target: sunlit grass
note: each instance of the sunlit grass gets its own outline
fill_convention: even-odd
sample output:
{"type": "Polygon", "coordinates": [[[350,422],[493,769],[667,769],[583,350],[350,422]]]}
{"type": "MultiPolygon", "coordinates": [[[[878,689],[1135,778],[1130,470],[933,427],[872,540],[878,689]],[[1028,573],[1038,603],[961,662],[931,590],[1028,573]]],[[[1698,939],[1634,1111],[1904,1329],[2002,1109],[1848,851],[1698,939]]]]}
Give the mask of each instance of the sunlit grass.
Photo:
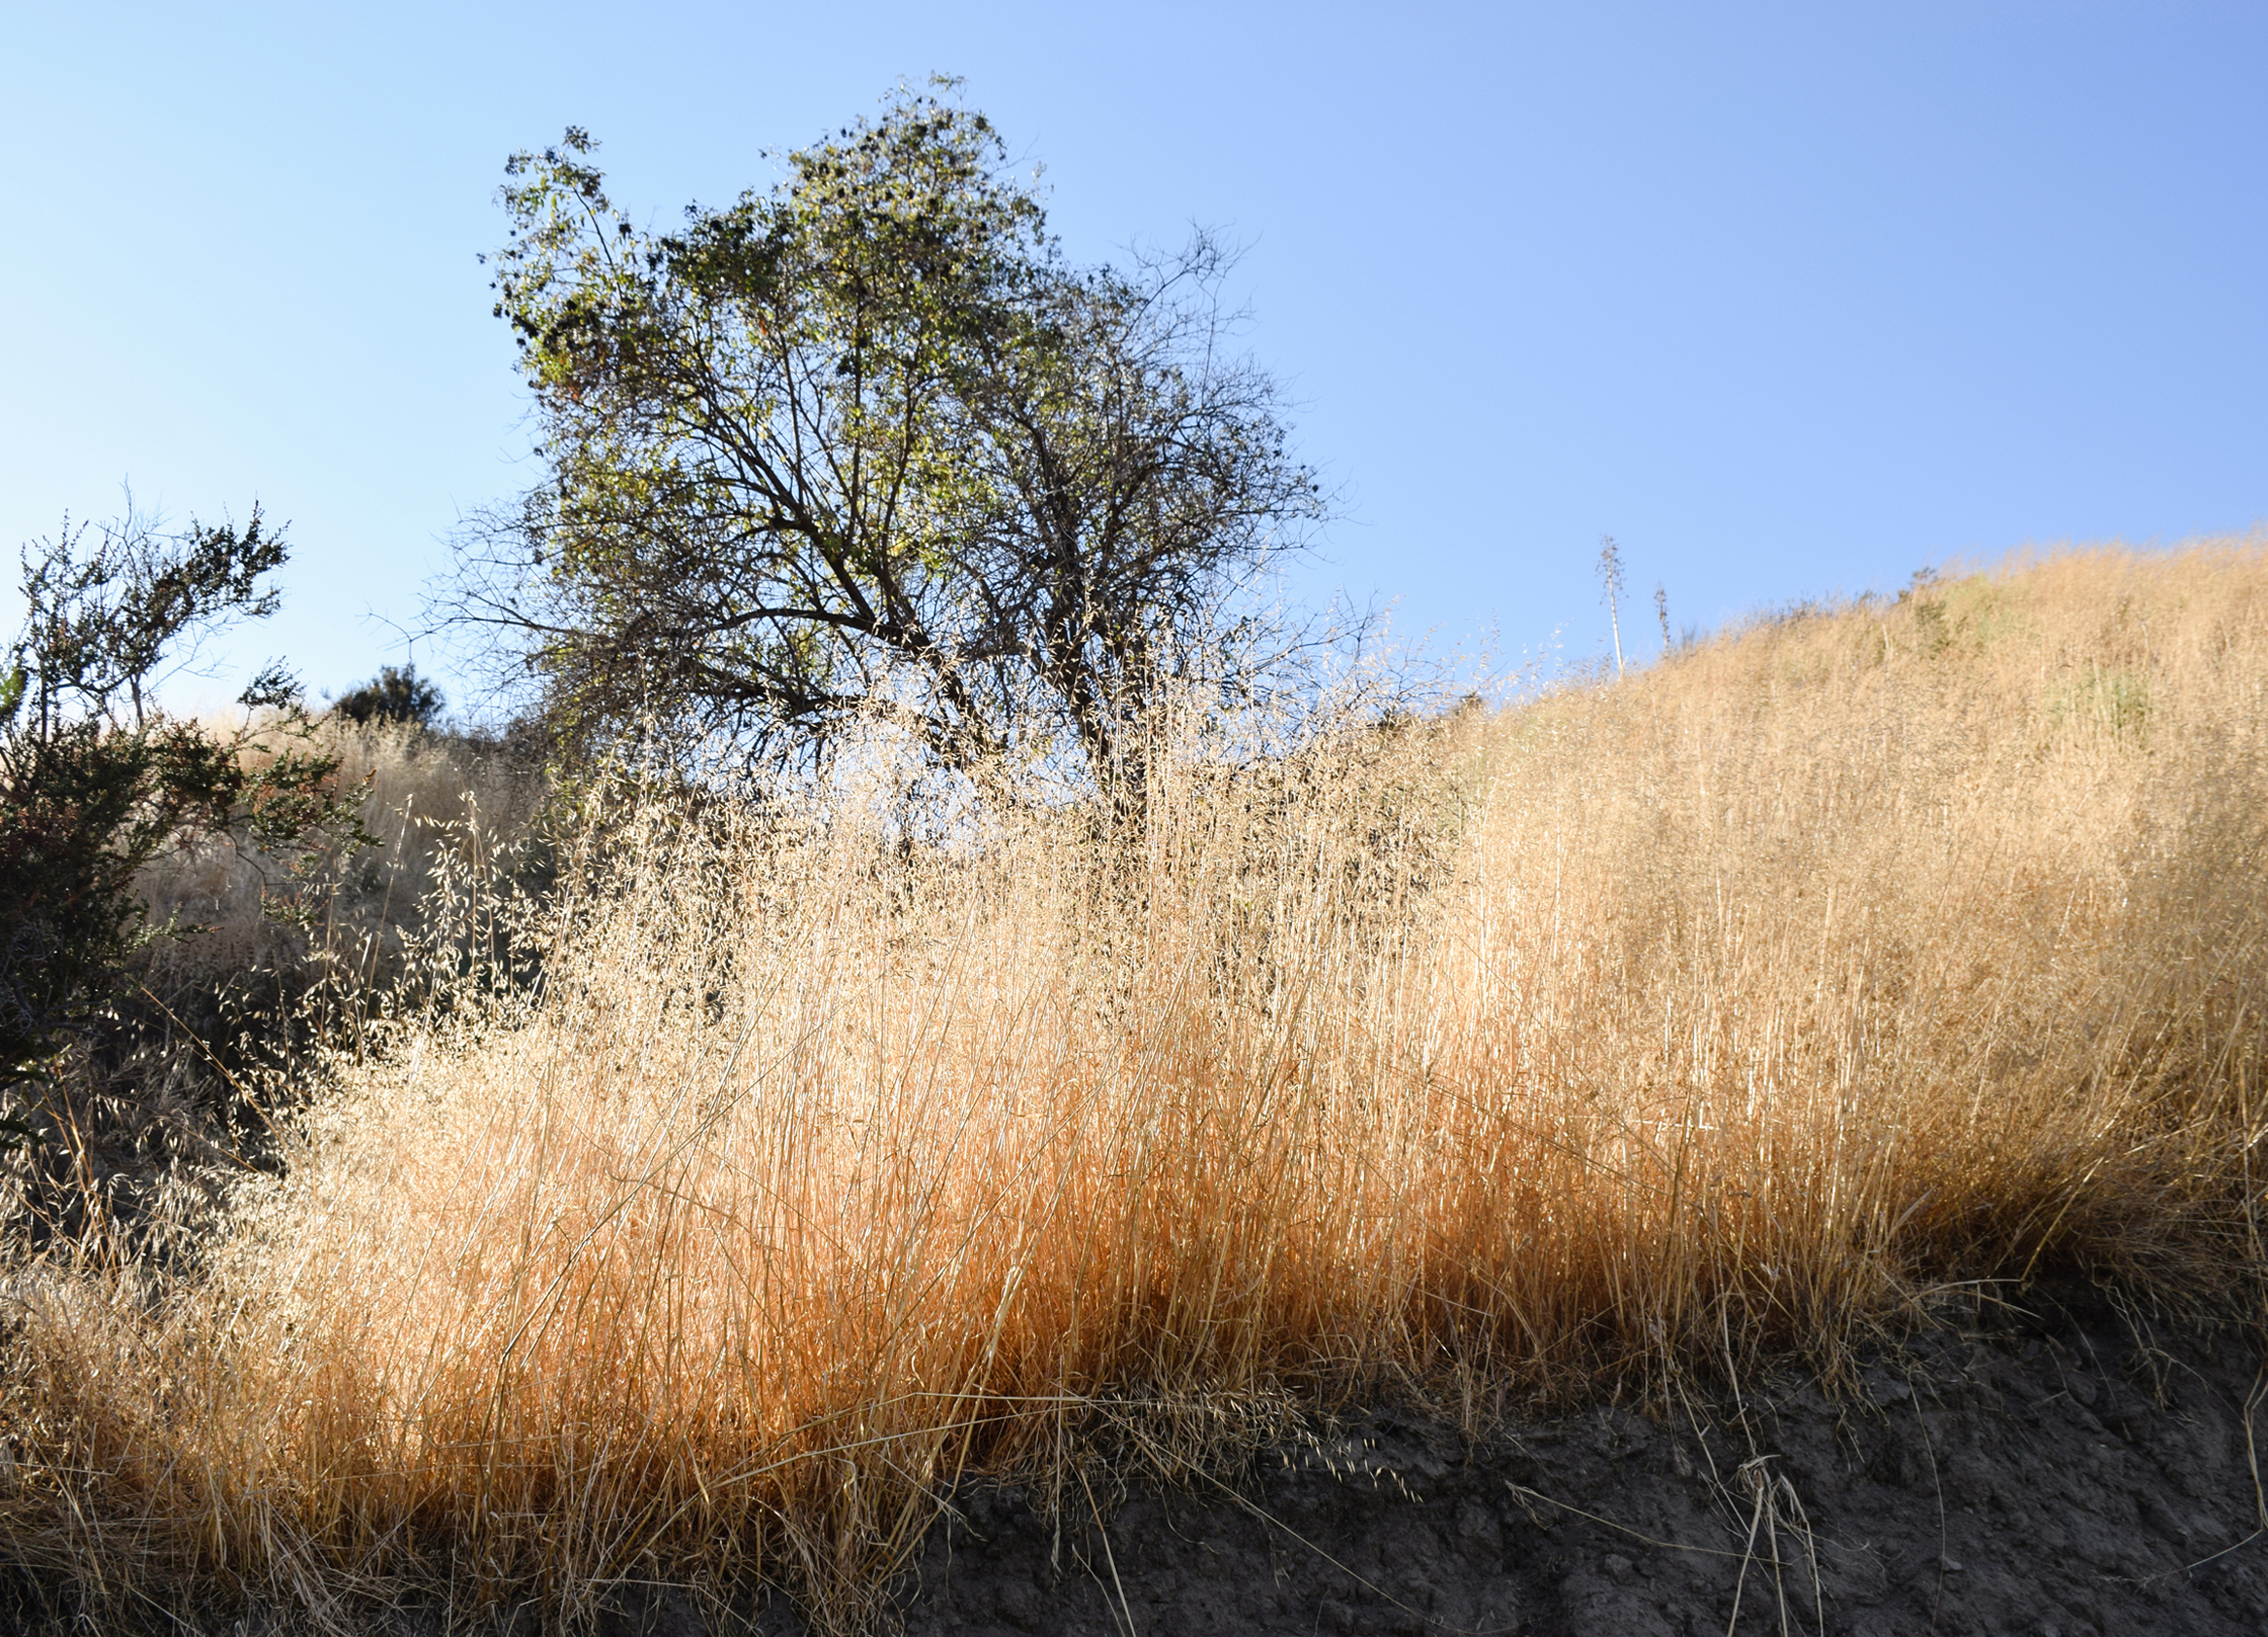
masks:
{"type": "Polygon", "coordinates": [[[538,996],[414,1025],[314,1110],[288,1183],[248,1199],[209,1276],[185,1289],[56,1263],[16,1277],[4,1509],[14,1553],[124,1608],[202,1585],[346,1623],[354,1602],[446,1586],[458,1609],[527,1595],[572,1617],[623,1577],[779,1578],[831,1621],[855,1623],[956,1472],[1064,1473],[1206,1454],[1298,1406],[1400,1391],[1475,1419],[1509,1400],[1805,1357],[1831,1372],[1880,1326],[1917,1319],[1945,1287],[2080,1274],[2186,1314],[2257,1307],[2268,1083],[2268,553],[2250,541],[2165,555],[2080,553],[1731,633],[1617,685],[1569,689],[1508,712],[1350,733],[1255,775],[1186,759],[1139,839],[1043,815],[907,850],[857,801],[795,818],[647,809],[554,929],[538,996]]]}

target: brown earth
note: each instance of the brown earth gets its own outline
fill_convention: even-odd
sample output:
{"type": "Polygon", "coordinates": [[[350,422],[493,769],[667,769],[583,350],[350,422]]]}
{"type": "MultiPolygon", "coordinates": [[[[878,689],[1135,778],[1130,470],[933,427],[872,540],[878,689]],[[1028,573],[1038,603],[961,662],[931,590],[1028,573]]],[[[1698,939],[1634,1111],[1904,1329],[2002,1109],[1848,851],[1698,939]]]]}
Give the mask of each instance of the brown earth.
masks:
{"type": "Polygon", "coordinates": [[[2012,1324],[1927,1339],[1865,1370],[1860,1391],[1833,1397],[1796,1377],[1664,1420],[1613,1409],[1512,1427],[1477,1447],[1425,1419],[1382,1413],[1259,1462],[1240,1483],[1137,1495],[1115,1509],[1106,1532],[1055,1527],[1015,1491],[970,1492],[925,1547],[903,1608],[908,1635],[1517,1632],[1532,1634],[1866,1633],[2205,1634],[2268,1632],[2268,1541],[2246,1407],[2261,1374],[2261,1349],[2250,1340],[2149,1337],[2101,1311],[2088,1323],[2012,1324]]]}

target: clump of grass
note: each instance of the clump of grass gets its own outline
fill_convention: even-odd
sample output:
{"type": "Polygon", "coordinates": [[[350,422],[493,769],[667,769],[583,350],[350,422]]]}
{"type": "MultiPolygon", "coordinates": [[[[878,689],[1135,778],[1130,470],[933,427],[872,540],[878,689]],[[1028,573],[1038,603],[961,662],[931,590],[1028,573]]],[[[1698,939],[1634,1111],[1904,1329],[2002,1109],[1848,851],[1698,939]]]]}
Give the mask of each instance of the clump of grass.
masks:
{"type": "Polygon", "coordinates": [[[536,989],[415,1019],[307,1120],[287,1181],[248,1196],[207,1274],[176,1289],[59,1263],[18,1275],[0,1509],[18,1561],[125,1608],[213,1588],[323,1624],[437,1586],[459,1611],[531,1597],[571,1621],[626,1579],[787,1582],[826,1625],[857,1626],[955,1473],[984,1471],[1091,1489],[1112,1460],[1172,1465],[1307,1407],[1401,1391],[1459,1411],[1800,1354],[1831,1372],[1859,1340],[1949,1288],[2077,1272],[2197,1314],[2258,1306],[2263,1266],[2254,1150],[2268,1128],[2268,553],[2244,541],[2162,556],[2084,552],[1727,635],[1649,671],[1504,712],[1349,733],[1253,771],[1183,757],[1138,836],[1101,836],[1075,815],[995,818],[917,847],[855,791],[803,816],[646,805],[549,927],[536,989]],[[2081,709],[2110,673],[2147,690],[2146,733],[2122,704],[2081,709]]]}

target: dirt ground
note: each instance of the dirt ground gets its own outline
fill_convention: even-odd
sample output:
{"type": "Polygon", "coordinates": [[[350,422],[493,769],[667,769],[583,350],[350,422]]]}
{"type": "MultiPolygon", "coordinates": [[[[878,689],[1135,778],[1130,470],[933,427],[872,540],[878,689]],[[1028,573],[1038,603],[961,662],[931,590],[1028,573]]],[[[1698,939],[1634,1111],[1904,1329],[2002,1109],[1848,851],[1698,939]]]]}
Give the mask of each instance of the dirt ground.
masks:
{"type": "Polygon", "coordinates": [[[2268,1633],[2268,1543],[2246,1412],[2262,1365],[2256,1344],[2150,1337],[2100,1314],[2093,1323],[1998,1326],[1990,1332],[1938,1337],[1864,1373],[1864,1393],[1831,1401],[1817,1384],[1791,1379],[1667,1423],[1613,1409],[1514,1428],[1480,1448],[1419,1419],[1381,1414],[1313,1443],[1275,1450],[1237,1486],[1200,1486],[1129,1498],[1101,1531],[1055,1530],[1015,1492],[971,1493],[928,1544],[902,1606],[907,1635],[1519,1632],[1536,1637],[1757,1632],[2118,1634],[2268,1633]]]}

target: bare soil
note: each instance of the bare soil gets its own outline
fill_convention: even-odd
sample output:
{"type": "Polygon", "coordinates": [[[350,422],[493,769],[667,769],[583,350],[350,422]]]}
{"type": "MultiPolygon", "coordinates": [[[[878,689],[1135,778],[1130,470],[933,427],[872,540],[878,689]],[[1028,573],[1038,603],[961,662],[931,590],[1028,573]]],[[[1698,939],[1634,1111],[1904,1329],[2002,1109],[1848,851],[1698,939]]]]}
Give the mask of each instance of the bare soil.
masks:
{"type": "Polygon", "coordinates": [[[1660,1419],[1612,1408],[1513,1427],[1477,1445],[1423,1418],[1381,1413],[1296,1447],[1273,1449],[1237,1482],[1134,1495],[1100,1529],[1055,1525],[1015,1490],[970,1492],[927,1544],[902,1607],[908,1637],[1008,1634],[1523,1632],[1536,1637],[1761,1632],[2118,1634],[2268,1633],[2268,1544],[2246,1407],[2262,1368],[2253,1340],[2144,1337],[2106,1313],[2087,1323],[2013,1325],[1933,1338],[1865,1370],[1860,1391],[1832,1395],[1798,1377],[1660,1419]]]}

